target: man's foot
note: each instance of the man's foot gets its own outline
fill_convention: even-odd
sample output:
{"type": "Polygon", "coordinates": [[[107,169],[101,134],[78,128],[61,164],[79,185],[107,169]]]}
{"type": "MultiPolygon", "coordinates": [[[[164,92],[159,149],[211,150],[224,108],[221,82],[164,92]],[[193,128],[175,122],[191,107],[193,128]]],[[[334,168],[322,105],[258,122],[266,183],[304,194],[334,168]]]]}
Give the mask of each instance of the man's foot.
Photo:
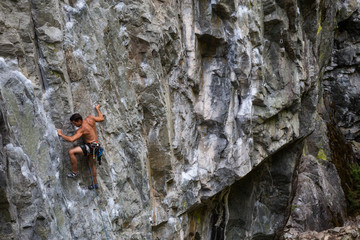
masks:
{"type": "Polygon", "coordinates": [[[98,189],[98,185],[96,184],[94,185],[92,184],[88,186],[88,188],[89,190],[98,189]]]}
{"type": "Polygon", "coordinates": [[[72,172],[67,175],[68,178],[76,178],[78,176],[78,172],[76,173],[72,171],[72,172]]]}

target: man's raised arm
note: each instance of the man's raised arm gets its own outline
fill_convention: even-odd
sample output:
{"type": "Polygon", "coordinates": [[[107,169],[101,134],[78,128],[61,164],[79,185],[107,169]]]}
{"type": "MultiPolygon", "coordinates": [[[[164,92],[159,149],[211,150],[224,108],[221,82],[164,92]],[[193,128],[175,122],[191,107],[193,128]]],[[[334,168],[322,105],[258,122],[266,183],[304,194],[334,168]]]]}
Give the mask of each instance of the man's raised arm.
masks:
{"type": "Polygon", "coordinates": [[[95,107],[96,110],[98,115],[97,117],[94,117],[94,119],[96,122],[100,122],[104,121],[104,117],[99,108],[100,108],[100,105],[98,104],[96,104],[95,107]]]}
{"type": "Polygon", "coordinates": [[[62,130],[60,129],[56,130],[58,131],[58,135],[63,138],[63,139],[67,141],[72,142],[76,141],[78,139],[83,135],[80,129],[78,129],[76,133],[72,136],[67,136],[63,134],[62,135],[62,130]]]}

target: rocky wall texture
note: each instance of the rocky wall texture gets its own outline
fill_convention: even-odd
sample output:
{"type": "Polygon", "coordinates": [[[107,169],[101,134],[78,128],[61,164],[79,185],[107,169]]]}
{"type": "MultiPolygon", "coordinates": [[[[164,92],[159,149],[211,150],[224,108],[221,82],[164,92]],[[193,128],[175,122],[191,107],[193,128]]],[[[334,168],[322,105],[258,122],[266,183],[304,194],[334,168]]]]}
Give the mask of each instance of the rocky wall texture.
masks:
{"type": "Polygon", "coordinates": [[[358,143],[357,72],[358,7],[358,1],[225,0],[11,0],[0,2],[0,233],[0,239],[277,239],[288,234],[323,230],[343,225],[348,215],[344,190],[349,177],[342,165],[355,161],[358,143]],[[103,218],[99,211],[96,192],[86,190],[91,178],[86,158],[78,157],[80,176],[75,180],[65,178],[71,168],[67,151],[82,142],[68,143],[57,137],[56,129],[61,128],[67,136],[76,132],[68,118],[76,111],[84,116],[95,113],[93,106],[99,102],[106,121],[97,124],[99,139],[105,151],[101,166],[97,165],[99,186],[98,195],[103,218]],[[352,140],[352,145],[346,145],[346,140],[352,140]],[[333,105],[341,109],[334,112],[333,105]]]}

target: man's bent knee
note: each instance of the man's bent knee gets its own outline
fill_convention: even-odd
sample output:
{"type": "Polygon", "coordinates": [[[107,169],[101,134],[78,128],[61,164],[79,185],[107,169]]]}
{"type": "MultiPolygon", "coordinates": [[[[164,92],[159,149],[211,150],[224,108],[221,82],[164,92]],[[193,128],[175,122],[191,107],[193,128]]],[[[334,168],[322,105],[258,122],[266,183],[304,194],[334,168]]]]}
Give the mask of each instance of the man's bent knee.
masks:
{"type": "Polygon", "coordinates": [[[68,155],[73,155],[77,154],[84,155],[83,151],[80,147],[77,147],[70,149],[68,153],[70,154],[68,155]]]}
{"type": "Polygon", "coordinates": [[[70,155],[74,155],[78,152],[74,149],[76,148],[73,148],[69,150],[68,153],[70,155]]]}

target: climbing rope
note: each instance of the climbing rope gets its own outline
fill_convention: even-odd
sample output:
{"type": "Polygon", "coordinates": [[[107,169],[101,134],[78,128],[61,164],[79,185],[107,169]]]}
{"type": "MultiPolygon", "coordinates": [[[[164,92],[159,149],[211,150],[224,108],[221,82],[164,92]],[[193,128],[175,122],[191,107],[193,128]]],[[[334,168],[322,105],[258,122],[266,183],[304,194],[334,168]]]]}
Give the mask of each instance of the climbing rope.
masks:
{"type": "MultiPolygon", "coordinates": [[[[90,164],[89,162],[89,166],[92,179],[93,188],[95,192],[98,206],[100,213],[101,218],[105,233],[106,237],[107,240],[109,239],[108,236],[105,224],[104,223],[102,212],[101,208],[100,207],[99,201],[96,189],[94,180],[90,164]]],[[[92,164],[95,164],[95,154],[94,157],[94,163],[92,164]]]]}

